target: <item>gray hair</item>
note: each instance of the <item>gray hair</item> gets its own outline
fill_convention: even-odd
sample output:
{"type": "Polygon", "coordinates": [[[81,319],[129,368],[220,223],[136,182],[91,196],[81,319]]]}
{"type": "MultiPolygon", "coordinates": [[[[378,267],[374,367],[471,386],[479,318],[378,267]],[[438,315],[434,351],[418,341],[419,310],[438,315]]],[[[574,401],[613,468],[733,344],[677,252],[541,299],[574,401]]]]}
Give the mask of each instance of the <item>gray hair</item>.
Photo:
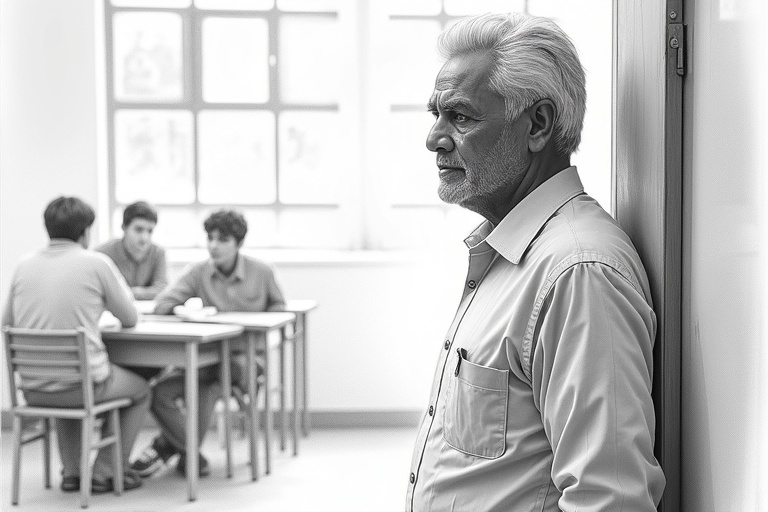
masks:
{"type": "Polygon", "coordinates": [[[557,151],[568,156],[578,149],[586,106],[585,74],[572,41],[551,19],[518,13],[508,14],[489,14],[463,19],[443,31],[438,40],[438,51],[446,60],[458,55],[480,51],[491,51],[495,59],[495,66],[490,74],[489,83],[492,90],[505,98],[506,116],[511,120],[517,118],[522,111],[542,99],[550,99],[555,105],[556,113],[553,137],[557,151]]]}

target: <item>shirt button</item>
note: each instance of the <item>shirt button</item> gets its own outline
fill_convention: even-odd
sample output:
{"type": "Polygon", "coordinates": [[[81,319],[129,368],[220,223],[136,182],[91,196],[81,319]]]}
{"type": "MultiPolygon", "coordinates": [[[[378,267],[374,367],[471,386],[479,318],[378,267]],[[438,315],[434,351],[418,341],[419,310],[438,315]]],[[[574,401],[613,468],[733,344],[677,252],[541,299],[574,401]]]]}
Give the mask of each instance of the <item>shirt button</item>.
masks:
{"type": "Polygon", "coordinates": [[[430,405],[428,413],[430,417],[431,416],[432,416],[434,412],[434,409],[432,405],[431,407],[430,405]]]}
{"type": "Polygon", "coordinates": [[[476,286],[476,282],[473,280],[469,280],[467,284],[470,289],[474,289],[476,286]]]}
{"type": "Polygon", "coordinates": [[[446,349],[447,351],[450,347],[450,340],[446,340],[444,344],[445,351],[446,349]]]}
{"type": "Polygon", "coordinates": [[[410,482],[412,485],[415,481],[415,475],[416,474],[412,473],[410,475],[410,482]]]}

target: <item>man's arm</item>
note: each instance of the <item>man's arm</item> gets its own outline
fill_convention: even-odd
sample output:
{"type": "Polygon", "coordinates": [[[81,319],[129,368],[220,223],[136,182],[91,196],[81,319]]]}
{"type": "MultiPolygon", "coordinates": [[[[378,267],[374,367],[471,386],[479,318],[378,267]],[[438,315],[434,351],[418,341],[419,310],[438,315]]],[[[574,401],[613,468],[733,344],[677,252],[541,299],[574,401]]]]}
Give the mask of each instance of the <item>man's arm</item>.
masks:
{"type": "Polygon", "coordinates": [[[101,270],[101,277],[104,288],[104,292],[105,308],[113,314],[121,323],[124,327],[131,327],[137,324],[138,318],[138,312],[134,303],[133,295],[124,277],[109,256],[103,255],[101,260],[105,262],[105,266],[101,270]]]}
{"type": "Polygon", "coordinates": [[[654,410],[651,397],[652,349],[655,332],[655,315],[640,292],[611,267],[597,263],[582,263],[568,269],[558,279],[549,294],[546,309],[541,314],[532,367],[534,397],[554,453],[551,475],[554,483],[562,493],[559,506],[562,511],[593,512],[619,510],[655,512],[665,484],[663,473],[654,456],[654,410]]]}
{"type": "Polygon", "coordinates": [[[5,305],[3,310],[1,327],[6,325],[14,327],[13,304],[14,288],[15,278],[15,274],[11,281],[11,285],[7,296],[5,305]]]}
{"type": "Polygon", "coordinates": [[[282,291],[276,280],[274,269],[270,269],[271,271],[268,278],[268,284],[267,311],[284,311],[286,304],[284,296],[282,291]]]}
{"type": "Polygon", "coordinates": [[[168,284],[167,273],[167,267],[165,253],[164,249],[158,247],[157,252],[154,258],[153,272],[149,286],[138,286],[132,287],[133,294],[137,300],[151,300],[156,298],[156,296],[166,288],[168,284]]]}
{"type": "Polygon", "coordinates": [[[165,288],[156,298],[155,314],[171,314],[176,306],[184,304],[190,298],[198,295],[197,275],[196,266],[190,266],[177,281],[165,288]]]}

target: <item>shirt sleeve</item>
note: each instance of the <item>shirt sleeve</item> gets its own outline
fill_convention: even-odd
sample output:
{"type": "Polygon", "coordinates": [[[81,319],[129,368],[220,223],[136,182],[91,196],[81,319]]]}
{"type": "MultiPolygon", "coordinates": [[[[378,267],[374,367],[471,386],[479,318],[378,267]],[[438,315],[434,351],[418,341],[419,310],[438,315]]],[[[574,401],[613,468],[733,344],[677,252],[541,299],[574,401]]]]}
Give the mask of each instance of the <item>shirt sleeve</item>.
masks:
{"type": "Polygon", "coordinates": [[[163,249],[158,247],[155,259],[152,277],[149,286],[137,286],[132,288],[134,295],[137,300],[150,300],[155,299],[157,295],[165,289],[168,284],[167,273],[167,266],[165,252],[163,249]]]}
{"type": "Polygon", "coordinates": [[[598,263],[580,263],[565,271],[553,285],[539,319],[532,365],[532,381],[535,400],[553,450],[552,480],[562,494],[558,505],[563,512],[590,512],[620,510],[655,512],[665,484],[663,473],[653,454],[655,419],[651,394],[652,372],[652,351],[655,334],[655,314],[641,294],[622,276],[610,266],[598,263]]]}
{"type": "Polygon", "coordinates": [[[269,273],[268,280],[268,286],[267,311],[284,311],[286,304],[283,293],[277,282],[274,270],[269,273]]]}
{"type": "Polygon", "coordinates": [[[131,290],[125,279],[111,259],[105,255],[102,261],[106,262],[106,269],[102,272],[104,287],[104,292],[105,308],[113,314],[121,323],[124,327],[131,327],[137,324],[138,318],[138,314],[131,290]]]}
{"type": "Polygon", "coordinates": [[[11,284],[6,300],[5,305],[3,309],[2,320],[0,327],[7,326],[14,327],[13,304],[14,292],[15,274],[12,279],[11,284]]]}
{"type": "Polygon", "coordinates": [[[156,303],[155,310],[155,314],[171,314],[174,307],[185,303],[188,299],[197,295],[197,288],[198,290],[195,268],[197,267],[191,266],[184,272],[180,278],[157,295],[155,299],[156,303]]]}

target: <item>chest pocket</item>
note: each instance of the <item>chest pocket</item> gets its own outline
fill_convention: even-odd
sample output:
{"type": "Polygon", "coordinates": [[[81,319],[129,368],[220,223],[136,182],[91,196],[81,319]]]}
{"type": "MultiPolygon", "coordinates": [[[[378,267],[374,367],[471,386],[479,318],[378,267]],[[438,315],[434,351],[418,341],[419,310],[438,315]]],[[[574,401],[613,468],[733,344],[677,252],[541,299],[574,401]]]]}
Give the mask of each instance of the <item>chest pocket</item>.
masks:
{"type": "Polygon", "coordinates": [[[458,369],[449,373],[449,384],[445,395],[443,425],[443,439],[453,448],[464,453],[483,458],[494,459],[500,457],[505,450],[508,391],[508,370],[500,370],[475,364],[468,361],[459,354],[452,367],[458,369]]]}

